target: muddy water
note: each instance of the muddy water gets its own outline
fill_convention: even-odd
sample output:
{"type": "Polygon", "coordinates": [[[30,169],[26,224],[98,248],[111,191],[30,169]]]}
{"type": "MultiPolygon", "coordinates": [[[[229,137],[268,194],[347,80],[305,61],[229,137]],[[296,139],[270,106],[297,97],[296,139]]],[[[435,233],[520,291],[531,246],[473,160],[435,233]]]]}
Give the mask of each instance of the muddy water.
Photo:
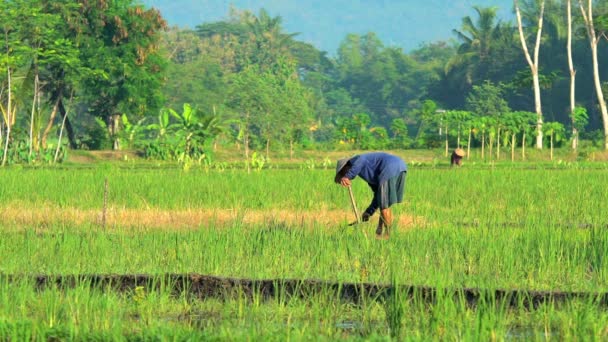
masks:
{"type": "Polygon", "coordinates": [[[301,298],[313,297],[319,294],[329,294],[344,301],[357,302],[371,299],[382,300],[399,290],[402,296],[433,303],[438,298],[454,298],[454,300],[464,300],[468,305],[475,306],[480,302],[495,301],[516,307],[535,307],[548,302],[561,302],[577,299],[589,300],[604,306],[608,306],[608,293],[601,293],[533,291],[519,289],[507,290],[503,289],[489,290],[470,288],[438,289],[432,287],[401,285],[396,288],[390,285],[369,283],[341,283],[310,279],[249,279],[227,278],[195,274],[170,274],[159,276],[131,274],[129,275],[84,275],[48,276],[44,275],[34,276],[0,275],[0,281],[17,282],[26,281],[40,288],[55,286],[62,288],[71,288],[84,284],[103,289],[125,292],[132,291],[137,287],[142,287],[149,291],[168,289],[176,295],[186,292],[196,298],[224,298],[236,295],[252,299],[256,297],[266,299],[279,295],[293,296],[301,298]]]}

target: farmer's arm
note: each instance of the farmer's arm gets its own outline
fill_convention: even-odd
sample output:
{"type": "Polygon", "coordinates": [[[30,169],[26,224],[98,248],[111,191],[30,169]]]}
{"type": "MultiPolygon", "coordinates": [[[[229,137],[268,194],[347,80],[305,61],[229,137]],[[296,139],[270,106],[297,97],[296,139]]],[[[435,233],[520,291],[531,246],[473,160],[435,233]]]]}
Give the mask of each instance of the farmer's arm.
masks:
{"type": "Polygon", "coordinates": [[[365,164],[365,159],[360,156],[359,157],[354,159],[355,160],[351,160],[351,166],[347,173],[346,172],[345,177],[351,180],[355,178],[361,171],[365,164]]]}
{"type": "Polygon", "coordinates": [[[349,162],[348,167],[343,175],[341,175],[339,180],[336,178],[336,182],[340,183],[342,186],[347,187],[351,186],[351,180],[357,177],[365,163],[364,164],[363,158],[357,157],[353,157],[349,162]]]}
{"type": "Polygon", "coordinates": [[[374,194],[374,195],[371,202],[363,214],[365,216],[371,216],[375,213],[378,208],[378,204],[377,206],[379,193],[377,187],[370,185],[374,194]]]}

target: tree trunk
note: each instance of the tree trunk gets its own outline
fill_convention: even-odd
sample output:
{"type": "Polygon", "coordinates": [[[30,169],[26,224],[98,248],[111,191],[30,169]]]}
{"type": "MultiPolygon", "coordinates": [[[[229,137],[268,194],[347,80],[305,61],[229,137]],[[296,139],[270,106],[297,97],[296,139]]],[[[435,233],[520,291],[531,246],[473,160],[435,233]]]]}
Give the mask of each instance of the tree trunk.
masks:
{"type": "Polygon", "coordinates": [[[269,150],[270,142],[270,138],[269,136],[266,140],[266,159],[270,158],[269,157],[269,150]]]}
{"type": "MultiPolygon", "coordinates": [[[[34,149],[34,145],[38,145],[38,140],[34,143],[34,124],[36,109],[36,104],[39,97],[39,80],[38,73],[36,70],[36,74],[34,78],[34,91],[32,103],[31,114],[30,118],[29,139],[29,156],[31,157],[34,149]]],[[[38,146],[36,146],[36,150],[38,150],[38,146]]]]}
{"type": "Polygon", "coordinates": [[[244,149],[246,165],[247,169],[247,173],[250,173],[250,169],[249,150],[249,134],[248,127],[249,117],[250,115],[248,111],[246,113],[245,125],[244,128],[245,131],[244,136],[244,149]]]}
{"type": "Polygon", "coordinates": [[[515,133],[512,133],[511,150],[511,161],[514,162],[516,138],[515,133]]]}
{"type": "Polygon", "coordinates": [[[525,148],[526,138],[526,134],[524,131],[522,139],[522,161],[526,160],[525,159],[525,148]]]}
{"type": "MultiPolygon", "coordinates": [[[[9,141],[10,139],[11,127],[10,123],[6,125],[6,135],[4,147],[2,162],[2,166],[5,166],[7,158],[9,141]]],[[[9,113],[9,117],[10,119],[10,115],[9,113]]]]}
{"type": "Polygon", "coordinates": [[[571,0],[567,0],[567,23],[568,27],[567,46],[568,61],[570,74],[570,109],[572,129],[572,149],[575,150],[578,148],[578,131],[576,127],[575,110],[575,81],[576,71],[574,68],[572,54],[572,25],[571,4],[571,0]]]}
{"type": "Polygon", "coordinates": [[[467,161],[470,157],[470,150],[472,135],[472,131],[473,130],[469,129],[468,139],[467,146],[467,161]]]}
{"type": "Polygon", "coordinates": [[[500,128],[498,128],[497,133],[497,147],[496,156],[496,160],[499,160],[500,158],[500,147],[501,139],[500,132],[500,128]]]}
{"type": "Polygon", "coordinates": [[[58,158],[59,152],[61,147],[63,134],[65,126],[66,119],[68,118],[68,113],[66,113],[66,114],[63,118],[62,123],[60,129],[57,146],[56,149],[53,162],[56,163],[58,158]]]}
{"type": "Polygon", "coordinates": [[[58,104],[58,109],[61,116],[62,121],[65,121],[65,128],[67,135],[69,143],[71,149],[77,149],[78,145],[75,137],[74,130],[69,117],[67,117],[66,110],[63,103],[63,89],[58,89],[53,92],[51,96],[50,101],[58,104]]]}
{"type": "MultiPolygon", "coordinates": [[[[120,140],[118,136],[118,135],[120,131],[120,121],[121,115],[119,114],[113,114],[109,119],[108,128],[110,135],[113,139],[113,144],[112,149],[116,151],[121,149],[120,148],[120,140]]],[[[189,153],[189,148],[190,147],[186,146],[186,149],[189,153]]]]}
{"type": "Polygon", "coordinates": [[[595,88],[601,112],[604,131],[604,149],[608,151],[608,112],[601,86],[601,82],[599,72],[597,46],[598,48],[599,39],[596,35],[593,21],[592,0],[588,0],[587,14],[584,9],[582,2],[579,0],[579,3],[586,26],[590,42],[592,52],[593,70],[595,88]]]}
{"type": "MultiPolygon", "coordinates": [[[[8,152],[8,148],[10,137],[12,122],[12,93],[11,89],[12,85],[11,80],[11,69],[10,64],[7,68],[7,76],[8,88],[7,97],[8,95],[7,101],[7,105],[5,117],[6,123],[6,133],[2,161],[1,165],[5,166],[7,158],[8,152]]],[[[8,34],[5,30],[5,34],[7,46],[7,57],[9,57],[8,46],[8,34]]]]}
{"type": "Polygon", "coordinates": [[[533,81],[535,104],[535,109],[537,116],[537,130],[536,149],[542,149],[543,145],[543,138],[542,131],[543,119],[538,71],[539,67],[539,51],[541,40],[543,24],[543,20],[545,4],[545,0],[542,0],[540,6],[541,6],[538,21],[538,26],[535,46],[534,55],[534,61],[530,56],[524,34],[520,11],[517,0],[514,0],[514,3],[516,14],[520,39],[525,56],[531,70],[533,81]]]}
{"type": "Polygon", "coordinates": [[[449,149],[448,132],[448,127],[446,123],[445,132],[445,156],[446,158],[449,154],[449,149]]]}
{"type": "Polygon", "coordinates": [[[489,137],[489,159],[492,160],[493,156],[493,138],[491,134],[489,137]]]}
{"type": "Polygon", "coordinates": [[[60,113],[62,117],[62,121],[66,122],[65,123],[65,128],[68,138],[71,150],[72,149],[77,149],[78,147],[75,136],[74,132],[73,127],[67,113],[62,100],[61,98],[59,101],[59,113],[60,113]]]}
{"type": "Polygon", "coordinates": [[[58,111],[59,103],[58,104],[59,99],[54,104],[49,120],[45,129],[43,132],[41,139],[41,146],[46,149],[48,136],[51,131],[52,128],[58,111]]]}
{"type": "Polygon", "coordinates": [[[244,147],[246,160],[247,169],[247,173],[250,173],[250,169],[249,150],[249,133],[247,130],[244,137],[244,143],[245,149],[244,147]]]}
{"type": "Polygon", "coordinates": [[[483,161],[485,158],[485,133],[482,133],[482,137],[481,152],[481,157],[483,161]]]}

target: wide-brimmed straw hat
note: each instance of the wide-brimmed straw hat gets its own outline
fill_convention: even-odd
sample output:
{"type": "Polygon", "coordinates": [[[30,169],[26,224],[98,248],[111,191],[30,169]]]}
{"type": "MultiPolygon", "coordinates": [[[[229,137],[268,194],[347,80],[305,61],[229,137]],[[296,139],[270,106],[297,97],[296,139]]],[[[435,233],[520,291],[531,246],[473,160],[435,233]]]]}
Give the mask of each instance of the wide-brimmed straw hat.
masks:
{"type": "Polygon", "coordinates": [[[341,170],[345,167],[350,160],[352,158],[342,158],[337,161],[336,170],[336,175],[338,175],[341,170]]]}
{"type": "Polygon", "coordinates": [[[463,149],[459,148],[456,148],[454,152],[457,156],[462,157],[465,155],[465,151],[463,149]]]}

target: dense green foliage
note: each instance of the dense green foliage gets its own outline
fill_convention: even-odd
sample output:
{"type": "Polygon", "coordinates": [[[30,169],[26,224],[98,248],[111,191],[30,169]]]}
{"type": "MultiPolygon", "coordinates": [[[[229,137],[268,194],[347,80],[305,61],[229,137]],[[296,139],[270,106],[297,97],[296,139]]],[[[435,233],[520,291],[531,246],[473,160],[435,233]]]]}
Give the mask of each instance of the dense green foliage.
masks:
{"type": "MultiPolygon", "coordinates": [[[[166,25],[158,12],[137,6],[130,0],[112,1],[32,1],[13,0],[1,2],[0,9],[2,36],[0,66],[0,106],[3,116],[2,127],[2,150],[19,149],[22,141],[29,157],[37,151],[57,144],[56,135],[66,135],[72,148],[85,147],[101,148],[113,145],[118,148],[119,119],[121,115],[128,115],[133,121],[159,109],[162,104],[161,87],[166,60],[159,52],[159,33],[166,25]]],[[[7,163],[5,155],[1,164],[7,163]]]]}
{"type": "MultiPolygon", "coordinates": [[[[151,158],[184,160],[184,149],[191,160],[200,160],[211,142],[244,146],[245,158],[249,158],[251,150],[265,151],[287,149],[349,147],[371,149],[448,146],[464,146],[463,136],[470,136],[465,145],[494,145],[498,148],[531,145],[535,118],[527,114],[534,108],[531,78],[514,23],[497,21],[496,8],[475,7],[475,16],[463,18],[462,26],[454,29],[456,42],[432,42],[409,52],[384,44],[374,32],[346,35],[333,58],[283,29],[281,17],[272,17],[263,9],[257,14],[232,8],[226,20],[202,23],[193,30],[167,27],[157,10],[143,8],[132,1],[34,1],[8,0],[0,6],[3,34],[0,64],[1,146],[4,163],[45,160],[39,152],[64,143],[54,137],[66,137],[72,148],[136,148],[151,158]],[[192,107],[197,128],[212,119],[217,129],[207,130],[195,140],[185,139],[185,146],[161,141],[157,131],[144,129],[155,125],[163,111],[179,111],[186,105],[192,107]],[[26,154],[26,158],[9,157],[26,154]]],[[[547,2],[539,65],[544,121],[549,123],[544,146],[565,145],[576,126],[581,137],[601,147],[600,117],[593,90],[589,44],[575,5],[573,59],[577,74],[576,100],[579,110],[569,113],[569,82],[565,44],[564,1],[547,2]],[[581,109],[589,115],[580,119],[581,109]]],[[[521,2],[526,34],[533,40],[538,10],[536,2],[521,2]]],[[[605,5],[594,8],[597,34],[604,32],[605,5]]],[[[173,125],[173,131],[187,138],[192,131],[176,128],[180,120],[172,114],[165,126],[173,125]]],[[[599,45],[600,57],[606,53],[603,43],[599,45]]],[[[600,65],[600,80],[608,72],[600,65]]]]}

